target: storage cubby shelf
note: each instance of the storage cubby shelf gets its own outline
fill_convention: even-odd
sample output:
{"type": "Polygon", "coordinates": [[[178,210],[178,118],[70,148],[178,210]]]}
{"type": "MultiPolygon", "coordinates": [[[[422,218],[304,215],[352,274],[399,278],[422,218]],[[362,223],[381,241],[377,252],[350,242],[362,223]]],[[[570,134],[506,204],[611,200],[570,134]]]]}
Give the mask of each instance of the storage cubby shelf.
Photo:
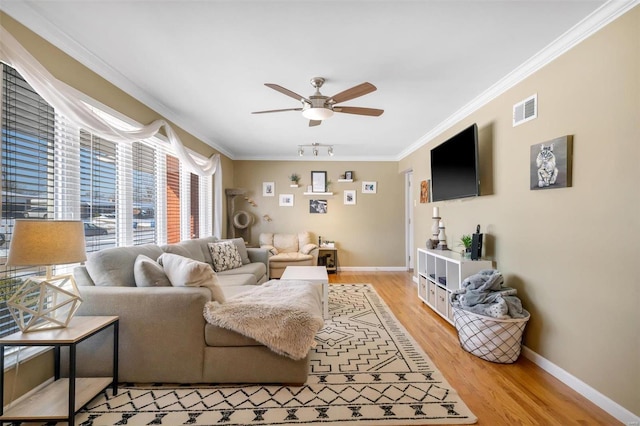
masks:
{"type": "Polygon", "coordinates": [[[481,260],[473,261],[465,258],[459,253],[447,250],[432,250],[419,248],[417,251],[418,295],[423,302],[449,322],[453,324],[453,313],[449,302],[451,293],[460,288],[464,279],[484,269],[490,269],[494,266],[490,260],[481,260]]]}

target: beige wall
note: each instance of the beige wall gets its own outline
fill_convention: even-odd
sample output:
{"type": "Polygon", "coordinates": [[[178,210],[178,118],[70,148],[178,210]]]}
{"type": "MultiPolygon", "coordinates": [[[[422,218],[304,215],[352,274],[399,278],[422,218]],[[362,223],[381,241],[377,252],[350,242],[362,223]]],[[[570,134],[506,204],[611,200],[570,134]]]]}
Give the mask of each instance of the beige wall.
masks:
{"type": "Polygon", "coordinates": [[[630,12],[585,41],[400,162],[399,170],[413,168],[416,182],[429,177],[429,149],[475,121],[480,129],[481,163],[484,195],[475,199],[418,205],[416,209],[415,241],[421,242],[428,236],[430,222],[419,218],[430,217],[432,206],[439,206],[450,241],[472,231],[480,223],[487,237],[487,253],[506,277],[507,284],[517,288],[525,306],[532,314],[526,333],[525,345],[635,414],[640,416],[640,280],[633,266],[640,256],[640,6],[630,12]],[[573,184],[571,188],[534,191],[528,189],[530,146],[564,135],[574,135],[573,184]],[[538,118],[517,127],[511,125],[512,105],[535,93],[539,94],[538,118]]]}
{"type": "Polygon", "coordinates": [[[319,235],[324,239],[335,240],[339,251],[339,267],[405,267],[404,190],[404,178],[397,170],[397,162],[271,161],[235,161],[234,182],[236,187],[245,189],[258,206],[254,207],[244,202],[237,204],[236,210],[245,210],[257,219],[251,230],[251,241],[257,245],[260,232],[295,232],[305,230],[310,231],[316,239],[319,235]],[[304,196],[312,171],[327,171],[328,180],[333,181],[329,189],[333,196],[304,196]],[[328,205],[328,214],[309,214],[309,199],[327,199],[328,205]],[[377,194],[361,194],[362,181],[377,181],[377,194]],[[275,197],[262,197],[262,182],[275,182],[275,197]],[[356,205],[343,205],[343,190],[356,190],[356,205]],[[294,195],[294,207],[279,207],[279,197],[281,193],[294,195]],[[354,171],[354,183],[338,183],[339,176],[348,170],[354,171]],[[301,176],[300,188],[291,188],[288,178],[293,172],[301,176]],[[267,213],[273,220],[269,223],[262,218],[267,213]]]}

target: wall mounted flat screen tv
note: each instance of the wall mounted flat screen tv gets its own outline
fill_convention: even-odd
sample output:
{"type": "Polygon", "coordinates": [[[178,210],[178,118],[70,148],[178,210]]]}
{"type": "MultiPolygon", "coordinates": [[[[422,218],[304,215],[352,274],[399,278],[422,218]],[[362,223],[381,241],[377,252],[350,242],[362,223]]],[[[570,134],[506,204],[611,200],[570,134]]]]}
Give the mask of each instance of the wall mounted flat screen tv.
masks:
{"type": "Polygon", "coordinates": [[[477,136],[477,124],[474,124],[449,139],[431,150],[431,169],[432,201],[440,201],[470,197],[479,195],[478,145],[477,136]]]}

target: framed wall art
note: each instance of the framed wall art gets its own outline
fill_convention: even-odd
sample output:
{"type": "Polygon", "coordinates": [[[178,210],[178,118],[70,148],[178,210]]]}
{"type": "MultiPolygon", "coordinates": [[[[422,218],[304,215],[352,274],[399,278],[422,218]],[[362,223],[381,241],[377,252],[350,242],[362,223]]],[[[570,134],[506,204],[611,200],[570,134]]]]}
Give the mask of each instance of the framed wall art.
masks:
{"type": "Polygon", "coordinates": [[[280,194],[279,197],[279,206],[293,207],[294,203],[294,195],[292,194],[280,194]]]}
{"type": "Polygon", "coordinates": [[[354,190],[345,190],[344,193],[344,205],[356,205],[356,191],[354,190]]]}
{"type": "Polygon", "coordinates": [[[430,181],[428,180],[422,180],[420,186],[420,203],[426,203],[430,202],[430,193],[429,189],[430,185],[430,181]]]}
{"type": "Polygon", "coordinates": [[[362,193],[365,194],[373,194],[377,193],[377,182],[373,181],[363,181],[362,184],[362,193]]]}
{"type": "Polygon", "coordinates": [[[537,190],[570,187],[572,184],[571,179],[572,157],[572,135],[566,135],[543,143],[532,145],[530,149],[530,190],[537,190]]]}
{"type": "Polygon", "coordinates": [[[312,171],[311,174],[312,192],[318,192],[322,193],[326,192],[327,171],[312,171]]]}
{"type": "Polygon", "coordinates": [[[327,212],[327,200],[320,200],[316,199],[314,200],[310,200],[309,208],[309,212],[313,214],[326,214],[327,212]]]}
{"type": "Polygon", "coordinates": [[[263,182],[263,191],[262,195],[266,197],[271,197],[275,196],[275,183],[273,182],[263,182]]]}

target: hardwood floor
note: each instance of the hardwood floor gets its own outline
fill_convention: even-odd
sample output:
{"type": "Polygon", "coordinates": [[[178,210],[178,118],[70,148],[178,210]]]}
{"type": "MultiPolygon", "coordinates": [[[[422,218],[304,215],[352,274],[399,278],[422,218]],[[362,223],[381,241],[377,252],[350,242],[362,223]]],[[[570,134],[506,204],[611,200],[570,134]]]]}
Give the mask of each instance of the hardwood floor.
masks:
{"type": "Polygon", "coordinates": [[[521,355],[515,364],[497,364],[485,361],[466,352],[460,347],[455,328],[440,317],[419,300],[411,272],[355,272],[347,271],[329,275],[330,283],[370,283],[391,309],[394,314],[419,344],[473,412],[478,418],[478,425],[486,426],[517,425],[621,425],[617,420],[521,355]]]}

